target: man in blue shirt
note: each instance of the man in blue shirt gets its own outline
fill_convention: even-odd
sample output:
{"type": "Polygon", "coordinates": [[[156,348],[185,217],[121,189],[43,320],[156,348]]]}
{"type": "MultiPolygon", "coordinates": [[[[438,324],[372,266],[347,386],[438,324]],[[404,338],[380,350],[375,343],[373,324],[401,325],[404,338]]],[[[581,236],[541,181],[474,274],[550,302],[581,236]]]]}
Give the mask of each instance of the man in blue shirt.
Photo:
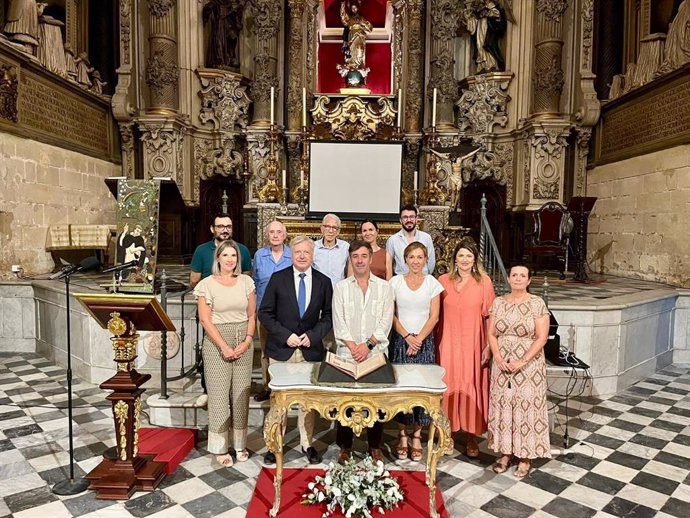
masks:
{"type": "MultiPolygon", "coordinates": [[[[274,220],[266,226],[266,237],[268,245],[257,250],[255,254],[252,269],[252,276],[255,282],[256,292],[256,307],[260,308],[265,291],[269,281],[274,272],[284,269],[292,265],[292,258],[291,249],[284,245],[287,233],[284,223],[274,220]]],[[[269,361],[265,353],[265,347],[268,331],[258,320],[258,310],[257,312],[257,326],[261,350],[261,361],[263,390],[254,396],[255,401],[263,401],[270,398],[268,370],[269,361]]]]}
{"type": "Polygon", "coordinates": [[[330,278],[333,287],[338,282],[346,277],[347,270],[349,259],[349,244],[345,241],[338,239],[341,226],[341,221],[339,217],[334,214],[328,214],[323,218],[321,228],[322,238],[315,240],[315,247],[313,263],[313,268],[319,271],[330,278]]]}
{"type": "MultiPolygon", "coordinates": [[[[195,287],[200,280],[211,275],[214,254],[217,244],[224,240],[231,239],[232,235],[233,225],[230,216],[226,213],[219,213],[214,217],[213,224],[210,229],[214,237],[209,241],[198,246],[193,255],[191,264],[190,283],[190,287],[195,287]]],[[[237,242],[241,255],[241,264],[242,272],[246,274],[251,274],[251,256],[248,248],[241,243],[237,242]]]]}

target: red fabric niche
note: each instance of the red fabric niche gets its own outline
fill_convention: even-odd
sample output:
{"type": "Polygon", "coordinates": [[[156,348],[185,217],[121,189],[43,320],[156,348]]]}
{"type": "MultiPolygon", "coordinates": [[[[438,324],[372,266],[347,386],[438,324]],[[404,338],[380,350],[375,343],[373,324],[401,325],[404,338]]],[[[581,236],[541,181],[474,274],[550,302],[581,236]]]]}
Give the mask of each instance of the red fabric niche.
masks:
{"type": "MultiPolygon", "coordinates": [[[[389,0],[364,0],[361,5],[361,12],[364,17],[371,22],[374,27],[385,27],[386,7],[389,0]]],[[[340,8],[341,0],[324,0],[324,7],[326,27],[342,27],[342,23],[340,17],[340,8]]]]}
{"type": "MultiPolygon", "coordinates": [[[[323,42],[319,45],[318,62],[317,91],[321,93],[338,93],[341,88],[345,87],[344,79],[340,75],[336,67],[339,64],[343,64],[344,60],[342,52],[342,41],[323,42]]],[[[366,44],[366,66],[371,69],[366,81],[366,86],[375,94],[387,95],[391,93],[391,43],[371,43],[366,44]]]]}

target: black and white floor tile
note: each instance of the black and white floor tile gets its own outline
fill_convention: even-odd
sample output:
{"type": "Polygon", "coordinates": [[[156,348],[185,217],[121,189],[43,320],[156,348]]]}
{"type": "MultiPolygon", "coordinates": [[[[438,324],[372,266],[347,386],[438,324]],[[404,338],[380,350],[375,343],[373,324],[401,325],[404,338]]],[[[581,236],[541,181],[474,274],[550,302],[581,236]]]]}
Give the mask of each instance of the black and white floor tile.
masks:
{"type": "MultiPolygon", "coordinates": [[[[457,450],[453,456],[443,458],[438,467],[438,478],[450,517],[557,517],[564,518],[624,516],[629,517],[690,517],[690,368],[672,366],[612,398],[582,397],[571,403],[567,417],[559,404],[553,459],[537,461],[530,476],[518,482],[510,472],[496,476],[489,467],[494,459],[482,442],[480,458],[471,462],[457,450]],[[566,423],[576,444],[567,450],[558,450],[566,423]]],[[[0,517],[164,517],[244,517],[262,464],[264,448],[261,429],[252,429],[249,437],[250,461],[222,469],[200,443],[155,492],[135,494],[130,500],[119,502],[96,500],[90,491],[71,497],[58,497],[50,491],[53,484],[67,477],[69,465],[65,370],[36,355],[0,355],[0,517]]],[[[82,476],[98,464],[100,454],[115,443],[108,406],[99,388],[77,381],[74,385],[75,476],[82,476]]],[[[316,447],[324,452],[325,463],[336,459],[335,433],[325,422],[319,424],[316,447]]],[[[299,450],[295,427],[290,423],[288,427],[286,460],[289,467],[302,467],[308,464],[299,450]]],[[[397,460],[398,469],[423,469],[423,465],[397,460]]],[[[395,444],[395,429],[387,428],[386,445],[395,444]]]]}

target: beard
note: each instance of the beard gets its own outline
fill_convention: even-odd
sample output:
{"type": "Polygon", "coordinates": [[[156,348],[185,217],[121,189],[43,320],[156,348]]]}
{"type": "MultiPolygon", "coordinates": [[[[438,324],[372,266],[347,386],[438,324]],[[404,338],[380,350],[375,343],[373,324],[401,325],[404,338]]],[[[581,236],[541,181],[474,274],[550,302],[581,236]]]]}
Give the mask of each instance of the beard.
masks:
{"type": "Polygon", "coordinates": [[[402,225],[404,229],[405,230],[409,232],[413,231],[416,227],[416,222],[408,222],[410,221],[403,223],[403,225],[402,225]]]}

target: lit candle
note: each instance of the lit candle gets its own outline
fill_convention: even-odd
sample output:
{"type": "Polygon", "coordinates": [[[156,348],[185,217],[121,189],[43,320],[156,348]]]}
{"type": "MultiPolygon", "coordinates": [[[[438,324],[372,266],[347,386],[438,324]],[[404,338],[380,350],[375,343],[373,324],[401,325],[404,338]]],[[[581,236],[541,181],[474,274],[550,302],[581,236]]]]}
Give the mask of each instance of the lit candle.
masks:
{"type": "Polygon", "coordinates": [[[304,170],[301,170],[300,173],[300,187],[303,188],[304,188],[304,170]]]}
{"type": "Polygon", "coordinates": [[[433,91],[432,115],[432,127],[436,127],[436,116],[437,96],[437,88],[434,88],[433,91]]]}
{"type": "Polygon", "coordinates": [[[274,97],[275,93],[274,88],[272,85],[270,92],[270,125],[273,126],[274,122],[274,97]]]}
{"type": "Polygon", "coordinates": [[[307,127],[307,114],[306,116],[307,111],[306,90],[307,89],[303,87],[302,96],[303,97],[302,116],[303,127],[307,127]]]}
{"type": "Polygon", "coordinates": [[[398,89],[398,104],[397,123],[397,127],[400,128],[402,127],[401,121],[402,109],[402,104],[401,89],[398,89]]]}
{"type": "Polygon", "coordinates": [[[282,170],[282,188],[285,189],[286,189],[286,170],[282,170]]]}
{"type": "Polygon", "coordinates": [[[416,169],[414,172],[413,189],[416,190],[417,190],[418,186],[418,172],[416,169]]]}

